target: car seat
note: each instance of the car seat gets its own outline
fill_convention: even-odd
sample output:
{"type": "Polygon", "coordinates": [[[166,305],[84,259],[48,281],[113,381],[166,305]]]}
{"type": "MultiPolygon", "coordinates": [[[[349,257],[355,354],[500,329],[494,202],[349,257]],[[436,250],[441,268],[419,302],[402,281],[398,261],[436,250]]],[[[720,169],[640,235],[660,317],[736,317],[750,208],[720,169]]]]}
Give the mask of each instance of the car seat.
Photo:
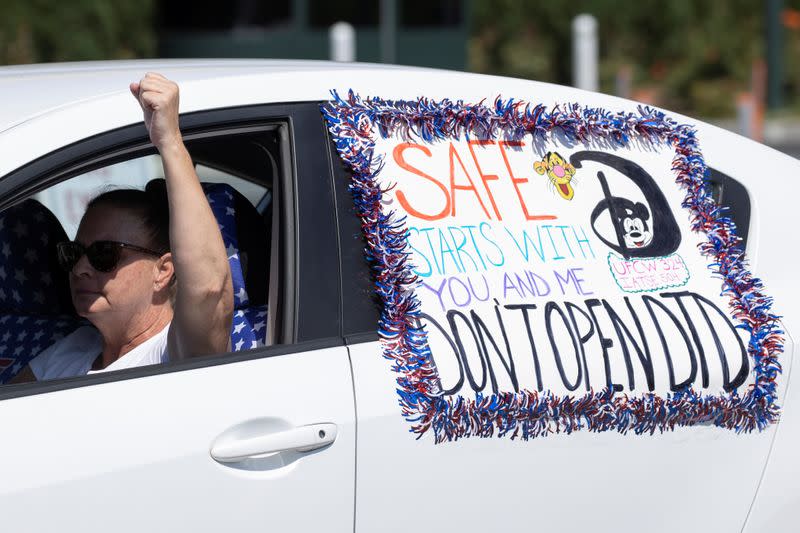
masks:
{"type": "Polygon", "coordinates": [[[266,344],[267,332],[267,309],[269,250],[268,230],[261,216],[248,200],[229,185],[221,183],[204,183],[203,187],[210,205],[219,225],[227,252],[232,275],[234,295],[234,315],[231,336],[231,350],[238,351],[255,348],[266,344]]]}
{"type": "Polygon", "coordinates": [[[70,297],[68,275],[58,267],[56,243],[68,240],[67,235],[53,213],[36,200],[29,199],[0,213],[0,383],[6,383],[43,350],[59,339],[86,323],[76,315],[70,297]]]}

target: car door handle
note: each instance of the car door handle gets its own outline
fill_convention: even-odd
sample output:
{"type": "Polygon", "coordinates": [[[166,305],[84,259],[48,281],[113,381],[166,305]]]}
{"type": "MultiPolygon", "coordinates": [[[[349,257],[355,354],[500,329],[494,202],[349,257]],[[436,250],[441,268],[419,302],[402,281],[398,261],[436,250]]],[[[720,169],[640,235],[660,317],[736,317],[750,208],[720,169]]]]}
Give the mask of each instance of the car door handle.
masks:
{"type": "Polygon", "coordinates": [[[320,423],[262,435],[215,443],[211,449],[211,457],[220,462],[235,462],[258,456],[287,451],[307,452],[328,445],[335,441],[337,434],[337,426],[333,423],[320,423]]]}

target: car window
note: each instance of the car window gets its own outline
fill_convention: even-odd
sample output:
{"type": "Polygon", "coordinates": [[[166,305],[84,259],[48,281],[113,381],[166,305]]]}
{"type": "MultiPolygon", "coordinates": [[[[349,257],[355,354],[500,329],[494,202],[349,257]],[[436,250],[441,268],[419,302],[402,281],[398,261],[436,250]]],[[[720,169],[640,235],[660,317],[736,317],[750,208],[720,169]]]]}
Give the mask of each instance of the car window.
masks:
{"type": "Polygon", "coordinates": [[[738,181],[730,176],[709,166],[706,177],[713,198],[718,204],[726,209],[725,213],[736,225],[737,233],[742,239],[741,246],[744,251],[747,244],[750,222],[751,203],[747,189],[738,181]]]}
{"type": "MultiPolygon", "coordinates": [[[[74,239],[87,204],[95,197],[110,190],[131,188],[143,190],[151,180],[163,179],[162,159],[149,148],[107,165],[97,165],[42,190],[0,214],[1,226],[8,224],[8,230],[0,230],[0,250],[5,249],[9,254],[0,258],[0,324],[15,324],[4,334],[21,342],[15,347],[0,343],[0,382],[6,382],[24,366],[64,336],[72,334],[89,324],[76,315],[69,294],[69,281],[66,273],[60,271],[54,256],[55,242],[74,239]],[[3,272],[10,272],[13,276],[3,276],[3,272]],[[35,257],[48,259],[34,262],[35,257]]],[[[281,124],[240,135],[232,132],[193,141],[189,135],[186,145],[221,228],[228,252],[235,293],[234,327],[231,334],[231,350],[240,351],[276,343],[275,322],[268,317],[270,281],[279,284],[281,276],[270,276],[270,270],[279,268],[280,261],[271,256],[272,247],[280,242],[278,235],[271,235],[278,213],[273,209],[272,192],[278,179],[277,155],[270,153],[281,144],[276,138],[281,124]]],[[[279,301],[273,298],[273,307],[279,301]]]]}
{"type": "MultiPolygon", "coordinates": [[[[163,178],[163,170],[160,155],[150,154],[95,169],[47,188],[33,196],[53,213],[61,223],[69,238],[74,239],[82,215],[91,199],[106,191],[121,188],[143,189],[150,180],[163,178]]],[[[265,186],[203,164],[196,164],[196,171],[202,183],[228,183],[248,199],[253,206],[257,206],[268,191],[265,186]]]]}
{"type": "Polygon", "coordinates": [[[239,192],[255,207],[259,205],[269,190],[264,186],[255,182],[240,178],[229,173],[201,164],[196,164],[196,171],[202,183],[226,183],[231,185],[239,192]]]}
{"type": "Polygon", "coordinates": [[[130,188],[143,189],[147,182],[153,179],[163,177],[160,158],[156,155],[148,155],[99,168],[59,183],[40,192],[33,196],[53,213],[59,221],[70,239],[74,238],[81,218],[89,201],[94,197],[112,188],[130,188]]]}
{"type": "MultiPolygon", "coordinates": [[[[231,363],[342,345],[345,335],[342,329],[341,275],[337,221],[326,132],[317,102],[268,104],[209,110],[181,116],[183,139],[203,183],[223,196],[221,204],[234,201],[235,225],[224,224],[223,240],[229,227],[237,227],[235,253],[229,256],[236,294],[247,297],[237,301],[231,332],[231,353],[35,384],[1,388],[0,398],[6,398],[231,363]],[[240,274],[234,273],[234,255],[240,274]],[[239,328],[240,321],[247,321],[248,327],[239,328]]],[[[72,238],[88,200],[110,187],[141,187],[162,175],[161,164],[142,124],[121,128],[74,143],[39,158],[2,177],[0,193],[0,384],[5,383],[39,353],[82,324],[72,308],[68,276],[58,268],[54,246],[45,254],[46,243],[72,238]],[[24,224],[13,221],[11,214],[27,216],[24,224]]]]}

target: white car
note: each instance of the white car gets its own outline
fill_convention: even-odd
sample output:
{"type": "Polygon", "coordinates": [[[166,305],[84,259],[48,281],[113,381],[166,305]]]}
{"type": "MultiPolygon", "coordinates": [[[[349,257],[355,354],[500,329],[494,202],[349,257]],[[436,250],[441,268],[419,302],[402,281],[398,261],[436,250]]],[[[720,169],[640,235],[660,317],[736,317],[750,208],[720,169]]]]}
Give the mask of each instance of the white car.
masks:
{"type": "Polygon", "coordinates": [[[159,176],[160,166],[127,85],[151,70],[180,83],[183,134],[203,182],[223,183],[238,225],[228,248],[239,277],[234,353],[69,379],[0,387],[0,521],[4,531],[548,531],[798,531],[800,522],[800,397],[791,387],[794,332],[800,330],[796,222],[799,161],[717,127],[613,97],[530,81],[425,69],[319,62],[200,60],[58,64],[0,68],[0,252],[0,378],[5,380],[76,323],[43,254],[55,234],[71,237],[87,200],[106,186],[140,186],[159,176]],[[746,261],[736,250],[730,224],[713,201],[726,205],[746,244],[746,261]]]}

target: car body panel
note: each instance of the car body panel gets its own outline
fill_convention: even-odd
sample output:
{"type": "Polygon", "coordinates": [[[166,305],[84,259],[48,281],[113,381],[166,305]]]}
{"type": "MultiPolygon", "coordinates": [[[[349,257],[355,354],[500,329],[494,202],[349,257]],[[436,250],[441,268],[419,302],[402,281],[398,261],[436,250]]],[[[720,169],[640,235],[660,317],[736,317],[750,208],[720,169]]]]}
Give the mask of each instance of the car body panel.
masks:
{"type": "Polygon", "coordinates": [[[435,445],[431,433],[417,440],[397,409],[395,375],[384,361],[374,358],[378,343],[350,346],[358,407],[357,531],[406,531],[411,527],[426,531],[501,531],[532,527],[547,531],[672,532],[683,527],[693,531],[741,531],[759,482],[775,429],[743,436],[713,427],[682,428],[661,434],[639,436],[614,432],[558,434],[526,441],[503,438],[467,438],[435,445]],[[413,506],[412,514],[397,510],[400,505],[413,506]]]}
{"type": "Polygon", "coordinates": [[[112,382],[6,400],[0,406],[0,423],[6,430],[0,456],[1,485],[5,528],[16,531],[205,531],[320,530],[353,531],[355,422],[350,369],[345,347],[336,347],[112,382]],[[219,463],[209,455],[215,440],[235,427],[261,420],[263,434],[311,424],[332,423],[338,425],[337,438],[330,446],[305,454],[286,452],[234,463],[219,463]]]}

